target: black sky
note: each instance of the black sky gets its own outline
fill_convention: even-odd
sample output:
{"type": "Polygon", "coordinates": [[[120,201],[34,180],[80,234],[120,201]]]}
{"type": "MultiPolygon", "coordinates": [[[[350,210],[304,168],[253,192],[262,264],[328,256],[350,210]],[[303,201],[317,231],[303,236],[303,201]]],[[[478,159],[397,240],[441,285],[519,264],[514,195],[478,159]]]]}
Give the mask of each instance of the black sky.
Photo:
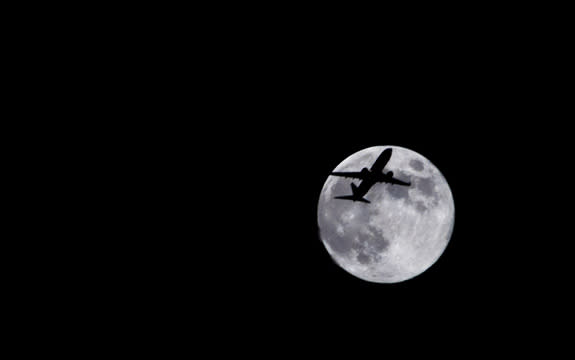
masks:
{"type": "Polygon", "coordinates": [[[198,312],[208,313],[212,319],[202,323],[239,333],[252,324],[271,337],[276,330],[295,325],[314,332],[353,328],[420,324],[447,321],[455,328],[469,328],[470,324],[521,323],[527,311],[531,319],[548,316],[538,306],[562,298],[561,263],[554,261],[562,212],[552,203],[564,196],[557,186],[565,181],[565,174],[558,170],[558,154],[565,153],[570,137],[557,104],[566,96],[547,79],[558,77],[551,67],[548,72],[533,72],[533,65],[517,50],[502,45],[478,47],[464,40],[445,44],[427,41],[408,52],[409,42],[389,50],[386,46],[347,39],[345,51],[339,42],[309,41],[288,45],[275,38],[263,42],[235,41],[231,33],[224,43],[211,43],[222,50],[196,53],[195,61],[164,67],[165,78],[174,79],[169,87],[162,83],[127,101],[143,111],[128,125],[111,131],[125,149],[120,157],[114,153],[118,171],[132,174],[130,180],[120,180],[122,199],[138,210],[128,214],[121,207],[116,222],[126,222],[140,237],[124,231],[122,243],[108,237],[116,261],[125,265],[113,286],[130,299],[145,299],[171,316],[193,323],[198,312]],[[385,285],[368,283],[353,277],[332,263],[318,236],[317,201],[328,174],[346,157],[364,148],[379,145],[397,145],[416,151],[430,160],[443,173],[452,190],[455,204],[455,227],[450,243],[439,261],[423,274],[402,284],[385,285]]]}

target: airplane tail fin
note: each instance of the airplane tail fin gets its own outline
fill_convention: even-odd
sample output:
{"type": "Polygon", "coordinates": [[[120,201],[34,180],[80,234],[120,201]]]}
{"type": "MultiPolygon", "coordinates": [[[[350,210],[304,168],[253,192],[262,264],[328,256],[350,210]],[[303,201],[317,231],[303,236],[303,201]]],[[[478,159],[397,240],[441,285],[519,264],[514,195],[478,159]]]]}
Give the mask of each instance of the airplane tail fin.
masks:
{"type": "Polygon", "coordinates": [[[352,195],[335,197],[335,199],[343,199],[347,200],[358,201],[366,203],[370,203],[371,202],[361,196],[358,195],[358,186],[353,183],[351,183],[351,185],[352,195]]]}
{"type": "Polygon", "coordinates": [[[351,183],[352,194],[354,194],[355,195],[357,191],[357,186],[353,183],[351,183]]]}

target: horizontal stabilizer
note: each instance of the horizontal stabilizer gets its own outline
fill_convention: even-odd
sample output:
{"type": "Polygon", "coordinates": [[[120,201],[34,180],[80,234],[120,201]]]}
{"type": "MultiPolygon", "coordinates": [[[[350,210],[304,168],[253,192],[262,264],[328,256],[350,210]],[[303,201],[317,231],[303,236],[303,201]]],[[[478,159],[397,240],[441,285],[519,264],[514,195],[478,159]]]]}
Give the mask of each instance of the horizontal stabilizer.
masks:
{"type": "Polygon", "coordinates": [[[347,200],[358,201],[366,203],[370,203],[371,202],[366,199],[361,197],[357,197],[353,195],[348,195],[350,196],[343,196],[335,197],[335,199],[343,199],[347,200]]]}

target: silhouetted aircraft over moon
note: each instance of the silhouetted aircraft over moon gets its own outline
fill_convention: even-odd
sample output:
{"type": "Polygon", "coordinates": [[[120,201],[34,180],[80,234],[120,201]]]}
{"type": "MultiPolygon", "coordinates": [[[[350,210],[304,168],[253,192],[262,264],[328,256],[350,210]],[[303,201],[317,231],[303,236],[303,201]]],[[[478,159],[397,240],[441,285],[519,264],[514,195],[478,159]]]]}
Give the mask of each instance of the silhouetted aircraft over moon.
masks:
{"type": "Polygon", "coordinates": [[[355,277],[375,283],[396,283],[410,279],[424,272],[438,260],[449,242],[454,227],[455,207],[450,187],[443,175],[427,158],[411,150],[396,146],[373,146],[359,151],[347,157],[333,170],[334,176],[327,176],[318,201],[317,220],[320,237],[327,251],[337,265],[355,277]],[[350,185],[345,176],[362,180],[361,185],[356,181],[354,194],[343,199],[367,202],[362,196],[369,190],[368,197],[372,205],[336,200],[347,194],[350,185]],[[378,185],[378,181],[404,186],[378,185]],[[389,169],[393,170],[400,180],[394,179],[389,169]]]}
{"type": "Polygon", "coordinates": [[[335,199],[341,199],[371,203],[366,199],[364,197],[371,188],[371,187],[377,183],[387,183],[393,185],[410,186],[411,184],[397,179],[393,177],[393,171],[384,172],[383,170],[392,156],[392,149],[388,148],[381,153],[370,169],[364,167],[360,172],[332,172],[330,175],[356,179],[360,179],[361,181],[360,185],[358,186],[353,183],[351,185],[352,195],[340,196],[335,197],[335,199]]]}

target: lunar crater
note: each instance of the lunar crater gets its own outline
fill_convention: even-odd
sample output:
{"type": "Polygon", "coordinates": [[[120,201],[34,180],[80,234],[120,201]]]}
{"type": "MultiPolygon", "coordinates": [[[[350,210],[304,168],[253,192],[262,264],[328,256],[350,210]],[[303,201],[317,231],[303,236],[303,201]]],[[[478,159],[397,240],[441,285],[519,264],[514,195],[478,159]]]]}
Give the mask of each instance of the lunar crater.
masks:
{"type": "Polygon", "coordinates": [[[428,177],[418,177],[415,185],[418,190],[422,192],[425,196],[430,197],[437,197],[438,195],[436,191],[435,193],[435,185],[434,180],[428,177]]]}
{"type": "Polygon", "coordinates": [[[417,201],[416,204],[416,208],[418,212],[424,213],[428,209],[424,202],[420,201],[417,201]]]}
{"type": "Polygon", "coordinates": [[[343,236],[336,231],[332,231],[333,227],[327,223],[323,223],[323,228],[320,232],[321,239],[326,239],[325,242],[330,246],[331,250],[341,255],[344,255],[350,252],[352,248],[352,244],[343,236]]]}
{"type": "Polygon", "coordinates": [[[424,170],[424,166],[422,162],[421,161],[416,159],[411,159],[409,163],[411,167],[412,168],[417,171],[420,171],[424,170]]]}
{"type": "Polygon", "coordinates": [[[383,232],[379,229],[371,228],[375,231],[369,232],[360,232],[355,243],[354,248],[357,250],[372,250],[378,253],[381,253],[386,251],[389,245],[389,240],[380,234],[383,232]]]}
{"type": "Polygon", "coordinates": [[[357,257],[356,256],[358,262],[364,265],[366,265],[372,262],[372,261],[371,257],[362,252],[358,254],[357,257]]]}

